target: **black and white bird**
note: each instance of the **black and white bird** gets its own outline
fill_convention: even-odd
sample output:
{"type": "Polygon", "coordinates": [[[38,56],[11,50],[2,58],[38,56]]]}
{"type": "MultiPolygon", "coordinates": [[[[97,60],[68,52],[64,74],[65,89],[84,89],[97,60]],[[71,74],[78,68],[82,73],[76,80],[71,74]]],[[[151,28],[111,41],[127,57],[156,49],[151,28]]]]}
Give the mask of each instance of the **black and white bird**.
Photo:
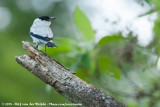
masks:
{"type": "Polygon", "coordinates": [[[43,17],[36,18],[33,23],[30,29],[30,33],[29,33],[33,40],[33,42],[37,44],[36,48],[38,49],[38,45],[41,44],[45,44],[45,55],[46,53],[46,46],[49,47],[55,47],[57,46],[53,43],[52,38],[53,40],[53,33],[50,27],[51,23],[52,20],[56,19],[55,17],[41,16],[43,17]]]}

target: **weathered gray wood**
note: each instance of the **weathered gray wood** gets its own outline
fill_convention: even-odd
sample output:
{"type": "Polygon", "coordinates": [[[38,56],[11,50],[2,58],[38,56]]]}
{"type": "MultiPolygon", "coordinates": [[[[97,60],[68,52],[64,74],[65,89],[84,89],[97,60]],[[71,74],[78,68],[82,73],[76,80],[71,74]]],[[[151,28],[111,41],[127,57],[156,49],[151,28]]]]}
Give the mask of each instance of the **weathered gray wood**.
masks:
{"type": "Polygon", "coordinates": [[[15,58],[17,62],[28,70],[43,81],[44,82],[50,85],[58,92],[67,99],[74,103],[80,103],[83,105],[81,106],[94,107],[125,107],[125,105],[124,105],[105,93],[100,90],[99,90],[92,85],[89,84],[85,82],[79,78],[70,71],[63,66],[59,63],[50,57],[46,55],[42,52],[38,50],[27,42],[23,42],[23,48],[30,53],[28,54],[30,55],[16,56],[15,58]]]}

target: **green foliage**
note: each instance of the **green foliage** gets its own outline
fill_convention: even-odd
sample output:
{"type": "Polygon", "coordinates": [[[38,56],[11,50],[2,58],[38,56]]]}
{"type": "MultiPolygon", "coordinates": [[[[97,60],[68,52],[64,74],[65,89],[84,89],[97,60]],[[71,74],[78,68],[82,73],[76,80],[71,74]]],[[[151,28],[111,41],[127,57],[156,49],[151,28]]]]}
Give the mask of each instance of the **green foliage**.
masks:
{"type": "Polygon", "coordinates": [[[151,0],[144,0],[148,3],[151,3],[151,0]]]}
{"type": "Polygon", "coordinates": [[[159,9],[155,7],[156,8],[153,8],[145,13],[144,13],[140,15],[139,16],[139,17],[143,17],[144,16],[149,15],[155,12],[158,12],[160,9],[159,9]]]}
{"type": "Polygon", "coordinates": [[[127,103],[127,107],[138,107],[138,104],[134,101],[128,101],[127,103]]]}
{"type": "Polygon", "coordinates": [[[155,6],[156,5],[157,8],[160,8],[160,5],[159,0],[152,0],[152,2],[155,6]]]}
{"type": "MultiPolygon", "coordinates": [[[[55,48],[47,48],[47,54],[57,61],[61,63],[65,66],[73,71],[75,71],[77,76],[86,81],[93,84],[97,87],[107,91],[111,95],[112,95],[120,101],[122,101],[129,107],[147,107],[145,106],[159,107],[160,103],[159,99],[160,97],[159,74],[155,60],[157,57],[157,62],[160,55],[160,14],[159,12],[160,4],[159,0],[147,0],[145,1],[156,6],[141,16],[149,15],[154,12],[157,12],[158,16],[154,24],[154,28],[153,30],[155,37],[151,45],[147,47],[142,47],[137,44],[137,38],[130,35],[123,37],[121,33],[108,35],[104,37],[99,41],[95,44],[95,38],[94,31],[89,20],[83,11],[77,6],[73,15],[74,22],[71,20],[72,18],[68,9],[64,2],[57,2],[53,8],[51,12],[47,11],[45,13],[51,16],[54,14],[58,20],[56,20],[51,28],[53,28],[54,34],[54,42],[59,47],[55,48]],[[78,28],[79,32],[74,31],[74,24],[78,28]],[[81,40],[74,35],[81,35],[81,40]],[[129,94],[123,94],[127,92],[129,94]]],[[[14,59],[15,56],[24,54],[25,52],[22,48],[21,40],[26,40],[32,42],[28,34],[29,28],[32,24],[33,20],[38,15],[33,11],[23,11],[18,8],[16,2],[8,0],[2,0],[1,4],[7,7],[11,12],[14,16],[10,25],[4,30],[0,31],[0,44],[1,42],[0,49],[1,47],[0,54],[1,61],[0,68],[1,66],[0,85],[0,102],[42,102],[65,103],[70,103],[53,90],[49,91],[46,90],[46,85],[41,82],[38,78],[36,78],[22,67],[18,65],[14,59]]],[[[44,51],[44,45],[41,46],[42,51],[44,51]]]]}
{"type": "MultiPolygon", "coordinates": [[[[60,37],[58,39],[57,37],[55,41],[59,41],[54,43],[58,44],[57,45],[57,48],[47,48],[47,52],[49,52],[46,54],[50,55],[53,55],[65,53],[72,52],[74,51],[74,49],[78,48],[75,41],[71,39],[60,37]]],[[[44,52],[44,49],[43,50],[44,52]]]]}
{"type": "Polygon", "coordinates": [[[107,75],[109,75],[118,79],[120,79],[120,75],[121,73],[120,69],[115,65],[117,64],[113,62],[110,58],[105,55],[100,55],[98,61],[101,72],[103,72],[107,75]]]}
{"type": "MultiPolygon", "coordinates": [[[[61,43],[58,47],[57,49],[50,49],[48,54],[53,56],[55,60],[60,60],[60,62],[66,66],[67,66],[72,70],[76,71],[79,76],[81,77],[82,72],[85,72],[86,76],[83,76],[83,80],[87,80],[88,76],[96,75],[95,74],[96,70],[98,70],[98,72],[106,73],[106,75],[109,75],[117,79],[120,79],[120,74],[121,74],[120,70],[115,62],[107,56],[104,58],[99,57],[100,54],[98,50],[102,48],[103,47],[96,47],[97,44],[93,44],[93,41],[90,42],[90,40],[94,40],[94,35],[93,30],[88,19],[85,15],[80,9],[78,6],[75,11],[74,18],[75,23],[80,30],[82,34],[83,40],[88,41],[86,42],[81,41],[77,43],[76,42],[76,41],[70,39],[62,38],[57,38],[57,41],[61,43]],[[98,64],[96,65],[97,62],[95,61],[98,61],[98,64]],[[69,61],[67,60],[70,59],[69,61]]],[[[124,40],[124,39],[125,38],[120,35],[113,35],[111,36],[107,36],[101,39],[99,43],[97,43],[101,46],[104,45],[108,45],[106,44],[109,43],[117,41],[124,40]]]]}
{"type": "Polygon", "coordinates": [[[74,19],[75,23],[81,32],[82,34],[82,38],[83,40],[89,42],[87,41],[94,40],[94,32],[91,26],[90,22],[86,16],[78,6],[77,7],[74,14],[74,19]]]}
{"type": "Polygon", "coordinates": [[[156,51],[159,57],[160,55],[160,46],[159,48],[160,42],[160,29],[159,31],[160,27],[160,14],[159,14],[157,19],[155,20],[154,25],[154,29],[153,29],[155,36],[154,42],[153,42],[152,46],[154,46],[156,51]]]}
{"type": "Polygon", "coordinates": [[[116,42],[116,41],[124,39],[124,37],[120,35],[112,35],[110,36],[106,36],[102,38],[99,42],[100,47],[101,46],[104,45],[108,45],[106,44],[112,42],[116,42]]]}
{"type": "Polygon", "coordinates": [[[156,38],[158,38],[159,41],[160,30],[159,32],[160,26],[160,15],[158,15],[157,21],[156,19],[154,26],[155,24],[154,29],[154,30],[156,38]]]}

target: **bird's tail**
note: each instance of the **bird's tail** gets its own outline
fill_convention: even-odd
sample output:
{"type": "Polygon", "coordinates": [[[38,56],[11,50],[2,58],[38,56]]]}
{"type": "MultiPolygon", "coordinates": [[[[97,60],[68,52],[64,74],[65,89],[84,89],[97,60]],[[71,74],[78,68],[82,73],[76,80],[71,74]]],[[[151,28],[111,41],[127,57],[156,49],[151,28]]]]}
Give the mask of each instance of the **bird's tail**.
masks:
{"type": "Polygon", "coordinates": [[[47,42],[46,46],[47,45],[49,47],[58,47],[52,42],[47,42]]]}

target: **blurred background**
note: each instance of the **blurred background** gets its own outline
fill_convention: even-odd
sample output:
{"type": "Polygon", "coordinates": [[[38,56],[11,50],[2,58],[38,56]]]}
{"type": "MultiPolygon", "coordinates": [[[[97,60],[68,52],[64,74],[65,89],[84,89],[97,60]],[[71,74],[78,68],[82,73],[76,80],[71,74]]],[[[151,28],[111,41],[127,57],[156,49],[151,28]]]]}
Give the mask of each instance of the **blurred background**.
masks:
{"type": "MultiPolygon", "coordinates": [[[[159,58],[160,54],[160,0],[154,0],[94,0],[90,1],[82,0],[77,1],[75,0],[0,0],[0,103],[13,103],[17,102],[26,103],[34,102],[41,103],[71,103],[60,95],[53,89],[44,83],[38,78],[33,75],[26,70],[15,61],[15,56],[23,55],[28,53],[22,48],[22,41],[27,41],[34,45],[29,35],[29,31],[34,19],[41,16],[53,16],[57,18],[52,23],[51,28],[54,33],[54,41],[58,48],[47,48],[47,54],[71,70],[77,73],[76,75],[87,82],[94,85],[125,104],[129,107],[160,107],[160,85],[159,81],[160,75],[160,62],[159,58]]],[[[44,52],[44,47],[42,44],[40,48],[44,52]]]]}

